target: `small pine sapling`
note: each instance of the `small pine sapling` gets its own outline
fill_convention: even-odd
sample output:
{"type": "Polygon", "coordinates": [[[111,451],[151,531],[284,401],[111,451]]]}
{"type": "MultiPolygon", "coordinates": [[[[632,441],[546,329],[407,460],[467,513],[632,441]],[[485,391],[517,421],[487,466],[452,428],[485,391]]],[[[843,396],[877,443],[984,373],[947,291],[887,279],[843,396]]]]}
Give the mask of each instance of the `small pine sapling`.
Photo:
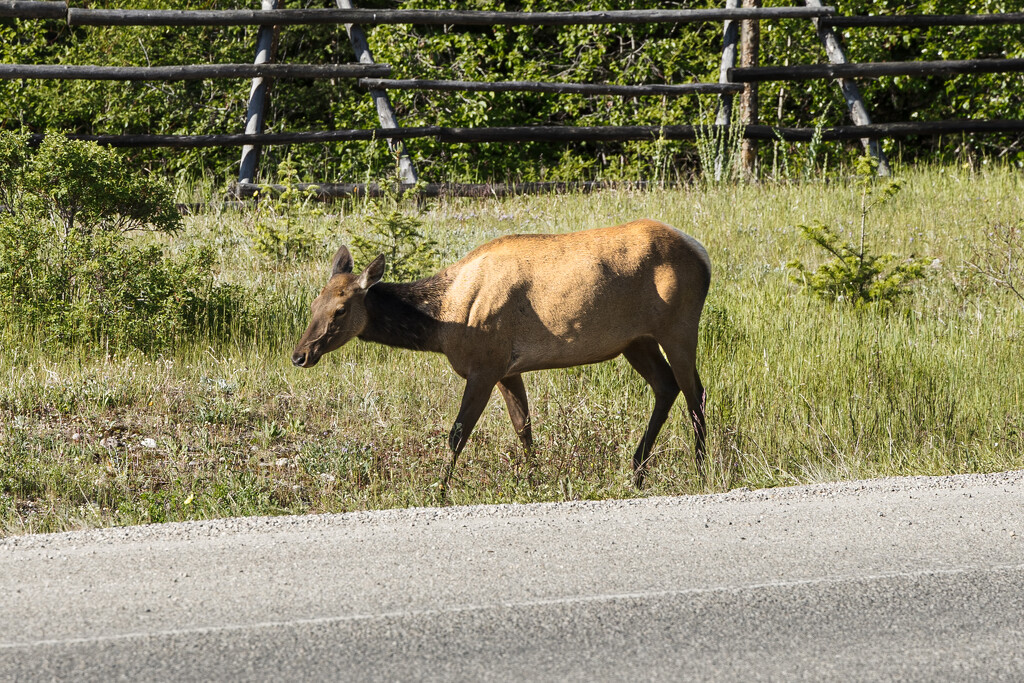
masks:
{"type": "Polygon", "coordinates": [[[792,280],[820,298],[833,301],[846,301],[856,306],[875,305],[886,308],[908,293],[912,285],[926,276],[927,260],[914,257],[901,258],[892,253],[880,255],[871,253],[866,243],[867,215],[875,207],[889,201],[899,193],[901,186],[898,180],[887,179],[880,187],[876,185],[877,159],[866,156],[859,159],[857,165],[857,184],[860,189],[860,239],[857,245],[845,241],[836,230],[822,223],[798,226],[802,235],[833,257],[812,271],[796,258],[786,265],[795,272],[790,275],[792,280]]]}
{"type": "MultiPolygon", "coordinates": [[[[422,233],[423,222],[415,208],[412,212],[403,208],[401,195],[388,185],[382,184],[380,197],[366,197],[365,214],[369,226],[364,234],[351,234],[351,240],[357,263],[366,264],[382,253],[386,257],[389,281],[403,282],[416,280],[432,274],[437,269],[438,255],[436,249],[437,243],[422,233]]],[[[411,190],[406,196],[414,194],[411,190]]]]}
{"type": "Polygon", "coordinates": [[[296,220],[299,215],[318,217],[322,212],[318,206],[310,207],[316,198],[319,187],[314,185],[304,185],[299,182],[297,164],[289,157],[278,165],[279,186],[263,185],[255,195],[256,203],[252,216],[251,239],[256,250],[265,255],[282,261],[307,255],[314,249],[317,235],[296,220]]]}

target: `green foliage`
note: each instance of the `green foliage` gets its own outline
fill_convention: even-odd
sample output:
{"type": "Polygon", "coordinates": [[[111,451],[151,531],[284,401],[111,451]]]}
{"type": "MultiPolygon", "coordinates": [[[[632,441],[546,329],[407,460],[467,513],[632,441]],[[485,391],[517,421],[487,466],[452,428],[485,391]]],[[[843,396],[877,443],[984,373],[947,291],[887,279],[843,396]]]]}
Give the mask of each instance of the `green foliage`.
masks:
{"type": "Polygon", "coordinates": [[[393,190],[385,187],[379,197],[367,197],[363,213],[368,223],[365,233],[351,235],[351,243],[354,249],[356,263],[365,265],[380,254],[385,254],[389,281],[412,281],[428,276],[437,269],[438,256],[435,241],[422,234],[423,220],[418,210],[405,208],[401,197],[393,190]]]}
{"type": "MultiPolygon", "coordinates": [[[[707,23],[653,25],[443,27],[392,25],[366,29],[376,61],[392,65],[395,78],[570,81],[622,84],[716,81],[720,57],[721,24],[707,23]]],[[[15,131],[63,130],[76,133],[234,134],[243,130],[248,84],[233,79],[159,83],[38,80],[0,80],[0,129],[15,131]]],[[[500,143],[452,145],[427,138],[407,141],[422,178],[438,181],[662,178],[664,166],[688,174],[698,165],[694,146],[682,141],[639,141],[616,143],[522,143],[514,151],[500,143]]],[[[62,21],[0,19],[0,63],[125,65],[134,66],[200,63],[247,63],[253,58],[257,27],[69,27],[62,21]]],[[[399,121],[404,126],[599,125],[673,125],[700,121],[702,108],[715,108],[717,97],[591,97],[529,93],[391,92],[399,121]]],[[[922,77],[884,77],[859,84],[875,120],[1024,119],[1024,96],[1019,73],[922,77]]],[[[1024,26],[877,28],[847,29],[842,40],[851,62],[1024,56],[1024,26]]],[[[282,79],[275,83],[265,118],[268,131],[376,128],[380,122],[367,93],[351,80],[282,79]]],[[[333,182],[385,174],[394,161],[384,142],[379,141],[272,146],[263,151],[266,176],[289,154],[306,176],[333,182]]],[[[846,106],[834,81],[822,80],[797,83],[777,82],[760,84],[761,123],[777,126],[831,126],[846,123],[846,106]]],[[[170,154],[162,149],[133,151],[132,164],[163,171],[186,183],[213,177],[217,185],[234,173],[238,159],[236,147],[183,150],[170,154]]],[[[991,153],[1021,165],[1024,155],[1012,136],[968,136],[886,143],[905,160],[945,158],[976,160],[991,153]]],[[[345,32],[335,25],[282,28],[276,53],[279,62],[345,63],[354,60],[345,32]]],[[[810,21],[804,19],[761,22],[761,64],[825,63],[824,51],[810,21]]],[[[1018,11],[1020,4],[999,0],[847,0],[836,5],[841,14],[952,14],[1018,11]]],[[[552,0],[498,1],[374,0],[359,5],[403,8],[554,11],[624,9],[623,3],[552,0]]],[[[857,144],[778,143],[761,146],[761,167],[783,172],[790,156],[799,162],[795,175],[806,175],[827,156],[841,164],[858,155],[857,144]]],[[[253,2],[200,0],[145,0],[132,7],[178,9],[252,9],[253,2]]],[[[631,9],[720,8],[721,2],[670,3],[630,0],[631,9]]],[[[124,6],[114,0],[98,0],[89,6],[98,9],[124,6]]],[[[286,0],[283,8],[308,8],[310,4],[286,0]]]]}
{"type": "Polygon", "coordinates": [[[829,227],[821,224],[816,224],[809,226],[800,226],[802,235],[832,256],[832,260],[822,264],[813,273],[797,260],[792,261],[787,265],[797,271],[791,278],[819,297],[829,300],[849,302],[857,306],[872,304],[889,305],[908,292],[908,287],[925,276],[925,260],[911,258],[901,259],[893,254],[875,255],[846,242],[829,227]]]}
{"type": "Polygon", "coordinates": [[[902,259],[894,254],[877,255],[870,252],[865,244],[866,216],[872,208],[893,198],[901,189],[900,182],[890,179],[876,180],[877,160],[866,156],[858,160],[858,185],[861,190],[860,245],[854,245],[844,240],[835,230],[821,223],[799,226],[802,235],[833,257],[812,272],[799,260],[791,260],[787,266],[796,271],[790,278],[819,297],[827,300],[848,302],[856,306],[875,304],[886,308],[909,292],[910,285],[925,277],[927,260],[911,257],[902,259]]]}
{"type": "Polygon", "coordinates": [[[22,174],[28,152],[27,136],[18,135],[4,131],[0,131],[0,206],[0,212],[5,208],[9,211],[14,209],[18,200],[22,174]]]}
{"type": "Polygon", "coordinates": [[[33,335],[41,345],[91,343],[113,352],[131,348],[150,350],[164,348],[182,337],[226,326],[241,311],[242,299],[237,288],[213,283],[214,254],[210,248],[190,249],[171,259],[158,244],[140,245],[131,240],[128,233],[146,230],[168,234],[180,228],[180,218],[165,184],[149,176],[131,175],[115,153],[91,143],[69,141],[59,136],[48,136],[38,151],[30,153],[23,137],[3,134],[0,138],[0,158],[21,160],[22,167],[4,172],[3,189],[10,211],[0,214],[0,323],[9,330],[16,329],[33,335]]]}
{"type": "MultiPolygon", "coordinates": [[[[463,78],[473,80],[541,80],[621,83],[676,83],[710,79],[717,72],[720,26],[711,23],[574,27],[469,27],[379,26],[366,29],[376,61],[392,65],[395,78],[463,78]]],[[[243,130],[248,83],[228,80],[155,83],[78,81],[0,81],[0,96],[11,105],[0,112],[0,128],[15,130],[57,128],[78,133],[236,133],[243,130]]],[[[0,62],[130,65],[251,62],[257,33],[254,27],[173,28],[128,27],[68,29],[62,22],[0,20],[0,26],[19,38],[0,42],[0,62]]],[[[534,93],[440,93],[397,91],[390,93],[401,125],[586,125],[671,124],[688,122],[697,108],[697,98],[552,96],[534,93]]],[[[634,178],[654,176],[658,149],[655,141],[599,144],[527,143],[511,155],[506,144],[450,145],[419,138],[407,143],[423,177],[433,180],[546,179],[613,176],[634,178]]],[[[373,128],[380,125],[372,101],[352,80],[289,80],[275,82],[265,118],[268,131],[373,128]]],[[[289,153],[303,172],[328,181],[351,181],[364,175],[383,176],[394,162],[383,141],[267,147],[261,165],[268,173],[289,153]]],[[[276,55],[279,62],[343,63],[354,61],[346,34],[337,26],[306,26],[281,30],[276,55]]],[[[230,176],[238,159],[236,148],[209,148],[168,153],[164,150],[142,150],[133,155],[138,163],[161,168],[188,181],[194,175],[230,176]]],[[[496,1],[439,3],[434,0],[413,0],[399,4],[404,8],[561,10],[619,8],[612,3],[548,0],[508,4],[496,1]]],[[[178,9],[252,9],[251,2],[198,0],[149,0],[135,7],[178,9]]],[[[692,165],[691,145],[669,140],[663,152],[674,164],[692,165]]],[[[663,9],[665,4],[647,0],[633,0],[631,8],[663,9]]],[[[89,6],[96,9],[122,6],[112,0],[100,0],[89,6]]],[[[686,7],[717,7],[719,3],[703,0],[686,7]]],[[[287,0],[282,8],[308,8],[307,4],[287,0]]],[[[369,6],[396,6],[393,2],[370,1],[369,6]]]]}
{"type": "Polygon", "coordinates": [[[257,193],[255,207],[252,213],[252,226],[249,232],[256,250],[265,255],[281,260],[286,260],[309,255],[313,249],[317,236],[296,219],[300,216],[319,216],[324,212],[314,201],[317,195],[318,187],[314,185],[301,185],[298,179],[298,168],[290,156],[278,165],[279,188],[264,184],[257,193]]]}
{"type": "MultiPolygon", "coordinates": [[[[927,121],[953,118],[986,119],[1024,119],[1024,98],[1021,93],[1021,74],[968,74],[919,78],[891,77],[863,81],[861,88],[876,121],[916,120],[927,121]]],[[[986,27],[945,26],[896,30],[877,28],[857,30],[848,40],[848,56],[851,61],[983,59],[1024,57],[1024,24],[986,27]]],[[[838,6],[843,13],[959,14],[1019,12],[1022,4],[1016,0],[888,0],[880,3],[869,0],[857,0],[838,6]]],[[[1011,136],[966,136],[903,147],[905,161],[922,159],[933,162],[937,156],[946,160],[966,159],[975,161],[991,151],[1020,165],[1024,160],[1024,153],[1014,145],[1011,136]]]]}
{"type": "Polygon", "coordinates": [[[166,183],[147,173],[140,173],[126,165],[113,150],[94,144],[69,142],[60,136],[47,135],[20,179],[24,190],[34,203],[41,204],[32,208],[38,215],[54,215],[59,217],[67,235],[76,230],[80,233],[99,231],[105,232],[149,229],[170,234],[180,227],[181,219],[173,200],[172,193],[166,183]]]}
{"type": "MultiPolygon", "coordinates": [[[[7,106],[0,109],[0,128],[38,132],[55,129],[77,134],[128,133],[202,134],[242,132],[249,84],[235,79],[167,82],[135,82],[31,79],[22,81],[0,81],[0,98],[7,106]]],[[[64,21],[0,20],[20,37],[9,45],[0,40],[0,62],[38,64],[88,64],[122,66],[147,66],[251,62],[254,56],[256,27],[167,28],[163,27],[68,27],[64,21]]],[[[237,147],[178,150],[172,155],[160,148],[133,151],[131,164],[188,180],[210,174],[223,180],[238,160],[237,147]]],[[[251,2],[216,3],[211,0],[144,0],[130,4],[132,9],[252,9],[251,2]]],[[[88,3],[91,9],[123,8],[125,4],[110,0],[88,3]]]]}
{"type": "MultiPolygon", "coordinates": [[[[720,24],[686,24],[569,26],[563,27],[513,26],[458,28],[400,25],[374,27],[369,39],[377,59],[393,65],[399,78],[456,79],[480,81],[529,80],[556,82],[596,82],[616,84],[675,83],[717,79],[721,36],[720,24]]],[[[659,177],[659,156],[670,159],[672,167],[694,168],[696,160],[691,144],[679,141],[651,141],[559,144],[535,142],[516,144],[514,154],[506,144],[449,145],[426,138],[407,142],[423,178],[480,180],[515,178],[537,180],[659,177]]],[[[530,125],[668,125],[692,122],[699,116],[700,100],[695,97],[592,97],[530,93],[477,93],[397,91],[391,97],[402,125],[483,126],[530,125]]],[[[435,0],[407,0],[403,8],[550,11],[624,9],[619,3],[555,0],[530,0],[513,4],[495,0],[441,3],[435,0]]],[[[629,9],[650,9],[719,7],[719,3],[702,0],[684,5],[632,0],[629,9]]]]}

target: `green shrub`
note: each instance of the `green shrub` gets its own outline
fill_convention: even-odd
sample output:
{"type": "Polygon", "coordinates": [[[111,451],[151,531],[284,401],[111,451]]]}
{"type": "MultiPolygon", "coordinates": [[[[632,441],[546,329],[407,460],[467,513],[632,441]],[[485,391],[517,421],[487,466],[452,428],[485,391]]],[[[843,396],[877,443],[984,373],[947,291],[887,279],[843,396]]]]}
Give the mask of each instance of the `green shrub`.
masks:
{"type": "Polygon", "coordinates": [[[897,195],[901,188],[899,181],[890,179],[880,180],[876,178],[878,160],[865,156],[857,161],[857,184],[860,190],[860,238],[858,246],[844,240],[837,231],[822,223],[798,226],[802,235],[833,257],[812,271],[798,260],[791,260],[787,266],[796,271],[790,278],[819,297],[827,300],[848,302],[856,306],[872,304],[887,307],[908,293],[913,283],[925,277],[928,260],[911,257],[901,258],[894,254],[877,255],[870,252],[866,244],[866,231],[867,215],[871,209],[890,200],[897,195]]]}
{"type": "Polygon", "coordinates": [[[243,302],[239,289],[213,282],[214,255],[209,249],[191,250],[170,258],[159,244],[138,244],[129,233],[141,231],[172,233],[180,228],[181,220],[166,185],[150,176],[129,174],[116,153],[92,143],[69,141],[59,136],[47,136],[39,150],[31,154],[23,137],[0,133],[0,159],[21,161],[21,167],[6,166],[0,180],[7,211],[0,214],[0,320],[5,328],[31,334],[40,344],[94,343],[111,352],[128,349],[157,350],[185,337],[225,329],[242,310],[243,302]]]}
{"type": "Polygon", "coordinates": [[[313,250],[317,236],[296,220],[299,215],[319,216],[323,213],[321,208],[314,204],[318,189],[315,185],[303,186],[299,183],[297,166],[290,157],[278,164],[278,178],[281,189],[264,184],[257,193],[250,234],[254,247],[258,252],[276,259],[283,260],[309,255],[313,250]]]}
{"type": "Polygon", "coordinates": [[[31,157],[20,180],[36,215],[50,218],[59,217],[66,236],[76,231],[82,233],[145,230],[172,233],[180,228],[182,222],[170,188],[166,183],[150,174],[140,173],[126,165],[117,153],[94,143],[72,142],[59,135],[47,135],[38,150],[31,157]]]}
{"type": "Polygon", "coordinates": [[[911,258],[902,259],[893,254],[877,255],[867,252],[864,246],[857,247],[846,242],[828,226],[819,223],[809,226],[800,226],[803,236],[817,245],[833,256],[831,260],[822,264],[813,273],[797,260],[791,261],[788,265],[796,271],[792,279],[823,299],[848,302],[856,305],[877,304],[888,306],[908,292],[910,285],[926,276],[926,260],[911,258]]]}
{"type": "Polygon", "coordinates": [[[404,208],[400,197],[390,189],[385,189],[381,197],[367,197],[364,214],[369,223],[365,234],[351,234],[351,241],[355,254],[356,263],[364,266],[380,254],[384,254],[387,261],[387,280],[398,282],[416,280],[433,274],[437,268],[438,257],[435,241],[421,233],[423,222],[417,210],[404,208]]]}

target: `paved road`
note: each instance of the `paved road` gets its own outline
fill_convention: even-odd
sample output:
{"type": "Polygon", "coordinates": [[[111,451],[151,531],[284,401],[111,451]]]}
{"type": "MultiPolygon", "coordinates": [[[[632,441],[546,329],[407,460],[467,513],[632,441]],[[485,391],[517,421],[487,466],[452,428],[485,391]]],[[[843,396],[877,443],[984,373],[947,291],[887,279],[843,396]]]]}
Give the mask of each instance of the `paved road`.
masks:
{"type": "Polygon", "coordinates": [[[406,510],[309,517],[242,519],[0,539],[0,680],[478,680],[712,679],[717,680],[1024,680],[1024,471],[997,475],[880,480],[694,497],[538,505],[406,510]]]}

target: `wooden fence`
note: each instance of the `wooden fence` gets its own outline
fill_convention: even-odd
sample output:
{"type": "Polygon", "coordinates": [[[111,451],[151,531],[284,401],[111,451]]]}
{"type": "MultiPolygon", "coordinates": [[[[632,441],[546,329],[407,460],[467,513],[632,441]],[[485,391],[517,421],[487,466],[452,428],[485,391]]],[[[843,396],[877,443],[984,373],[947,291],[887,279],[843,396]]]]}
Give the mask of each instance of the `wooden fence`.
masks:
{"type": "MultiPolygon", "coordinates": [[[[72,136],[118,147],[181,147],[242,146],[238,190],[243,193],[253,192],[259,146],[287,144],[386,139],[400,158],[401,182],[416,182],[415,165],[405,152],[402,140],[426,136],[453,143],[548,141],[555,142],[687,139],[724,132],[730,123],[733,97],[737,94],[756,95],[756,83],[775,80],[835,79],[844,96],[854,125],[820,129],[768,127],[746,120],[741,133],[747,140],[840,140],[861,139],[867,151],[878,157],[882,174],[889,170],[877,140],[904,136],[967,133],[1024,134],[1024,121],[983,120],[873,123],[854,79],[898,75],[917,76],[1024,71],[1024,59],[949,60],[908,62],[848,63],[834,29],[873,26],[982,26],[1024,23],[1024,14],[881,16],[844,17],[818,0],[806,0],[804,7],[739,7],[739,0],[726,0],[723,10],[636,10],[569,12],[502,12],[447,10],[379,10],[351,8],[349,0],[336,0],[339,9],[278,10],[276,0],[262,0],[261,10],[100,10],[71,8],[61,1],[0,0],[0,18],[61,19],[73,26],[260,26],[255,63],[133,67],[0,64],[0,79],[27,78],[117,80],[177,80],[219,78],[252,79],[245,133],[213,135],[108,135],[72,136]],[[693,22],[723,22],[723,46],[718,83],[624,85],[517,81],[480,82],[389,78],[390,66],[374,63],[361,25],[400,24],[463,26],[523,25],[552,26],[693,22]],[[721,100],[715,126],[531,126],[463,128],[435,127],[400,128],[387,96],[388,90],[425,90],[564,93],[613,96],[716,94],[721,100]],[[262,110],[268,78],[352,78],[369,91],[378,111],[381,128],[279,133],[262,133],[262,110]],[[788,66],[736,66],[740,21],[759,22],[795,18],[811,21],[828,56],[829,64],[788,66]],[[345,23],[359,64],[275,64],[271,53],[273,32],[281,26],[345,23]]],[[[497,186],[428,186],[425,193],[498,194],[497,186]]],[[[356,184],[321,185],[323,193],[350,194],[368,189],[356,184]]],[[[509,191],[542,191],[561,188],[563,184],[535,183],[511,186],[509,191]]],[[[602,186],[589,182],[584,189],[602,186]]]]}

